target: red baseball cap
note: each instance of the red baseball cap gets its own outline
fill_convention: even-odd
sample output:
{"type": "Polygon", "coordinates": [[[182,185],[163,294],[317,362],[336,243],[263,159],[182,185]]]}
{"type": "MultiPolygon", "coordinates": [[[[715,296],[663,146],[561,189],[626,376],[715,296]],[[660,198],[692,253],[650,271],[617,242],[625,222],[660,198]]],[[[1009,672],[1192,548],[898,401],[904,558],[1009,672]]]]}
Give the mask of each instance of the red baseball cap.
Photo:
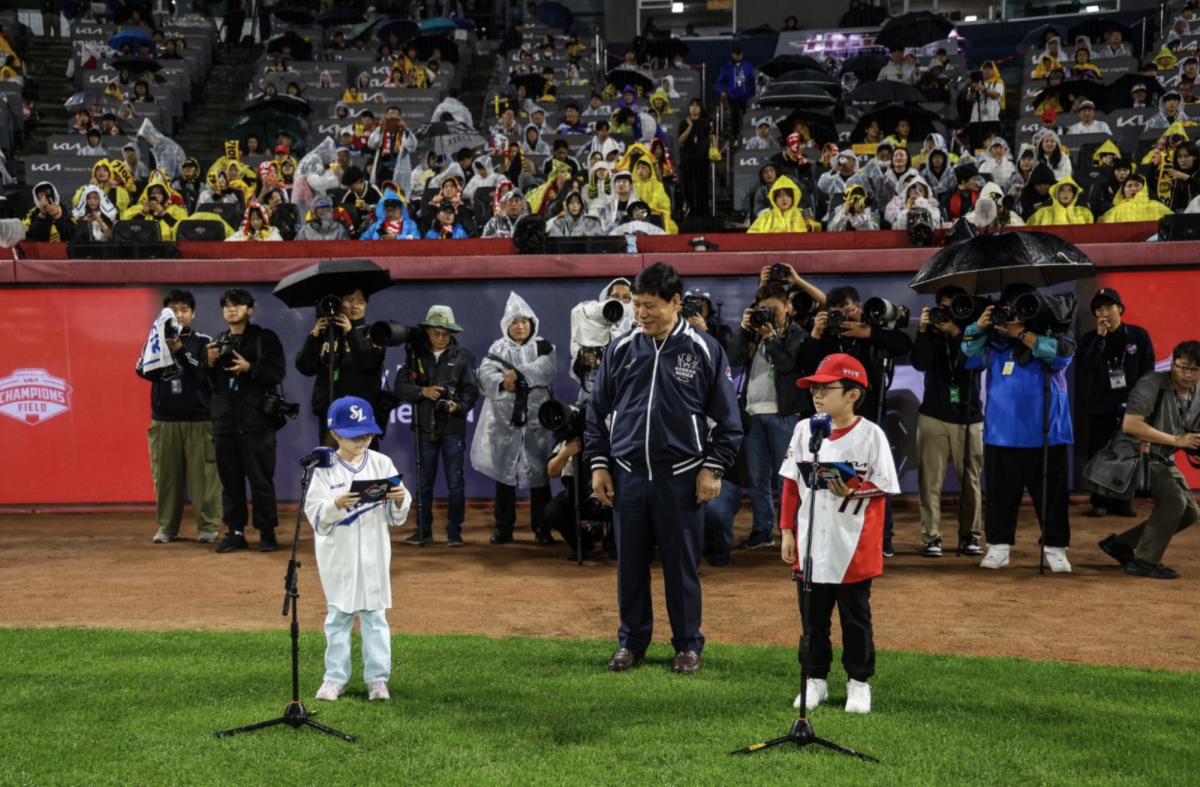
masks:
{"type": "Polygon", "coordinates": [[[274,149],[274,154],[282,154],[286,155],[290,154],[290,149],[287,145],[279,144],[274,149]]]}
{"type": "Polygon", "coordinates": [[[797,386],[801,388],[808,388],[815,384],[824,384],[844,379],[869,387],[866,371],[860,362],[848,354],[839,353],[826,356],[819,364],[815,373],[808,377],[802,378],[797,381],[797,386]]]}

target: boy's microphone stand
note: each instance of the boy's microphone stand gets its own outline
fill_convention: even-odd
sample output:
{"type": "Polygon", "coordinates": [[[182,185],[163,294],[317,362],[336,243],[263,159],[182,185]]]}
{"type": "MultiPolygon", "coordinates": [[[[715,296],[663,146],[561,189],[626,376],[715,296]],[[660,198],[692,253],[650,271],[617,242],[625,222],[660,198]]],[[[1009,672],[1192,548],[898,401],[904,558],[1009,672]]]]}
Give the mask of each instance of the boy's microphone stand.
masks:
{"type": "Polygon", "coordinates": [[[282,724],[298,729],[303,726],[309,726],[349,742],[355,742],[356,738],[325,726],[312,720],[315,712],[309,712],[301,702],[299,694],[299,628],[297,610],[298,591],[297,587],[299,563],[297,557],[305,501],[313,470],[318,466],[328,466],[333,449],[319,447],[311,454],[302,458],[300,463],[303,469],[302,486],[292,553],[285,579],[285,596],[282,614],[286,616],[291,609],[292,677],[293,698],[282,717],[230,730],[213,733],[215,738],[220,738],[282,724]]]}
{"type": "Polygon", "coordinates": [[[831,424],[827,415],[823,421],[815,415],[811,422],[813,427],[809,447],[812,454],[812,467],[809,477],[809,514],[804,558],[802,564],[802,576],[798,578],[801,587],[802,633],[800,652],[801,674],[801,686],[799,716],[785,736],[730,752],[731,755],[748,754],[790,742],[801,748],[816,744],[843,754],[871,762],[880,762],[875,758],[817,737],[810,722],[807,718],[807,674],[810,651],[810,600],[812,589],[812,541],[815,516],[815,500],[819,482],[818,466],[820,445],[830,432],[831,424]]]}

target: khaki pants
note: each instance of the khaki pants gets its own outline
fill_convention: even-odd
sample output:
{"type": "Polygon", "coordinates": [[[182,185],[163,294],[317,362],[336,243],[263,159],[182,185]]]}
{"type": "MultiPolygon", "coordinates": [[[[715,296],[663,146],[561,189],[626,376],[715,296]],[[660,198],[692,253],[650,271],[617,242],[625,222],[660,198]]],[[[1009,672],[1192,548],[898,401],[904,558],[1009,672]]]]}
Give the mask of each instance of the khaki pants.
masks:
{"type": "Polygon", "coordinates": [[[217,532],[221,524],[221,484],[218,476],[210,422],[162,422],[152,420],[148,433],[151,464],[157,504],[157,520],[159,530],[170,535],[178,535],[186,498],[187,487],[190,482],[193,511],[199,532],[217,532]]]}
{"type": "Polygon", "coordinates": [[[980,478],[983,452],[982,423],[970,425],[971,459],[969,472],[964,480],[964,452],[967,426],[947,423],[922,414],[918,419],[917,433],[918,477],[923,542],[927,544],[940,538],[941,510],[941,495],[948,461],[952,460],[961,491],[960,538],[979,537],[981,533],[981,511],[980,478]]]}
{"type": "Polygon", "coordinates": [[[1172,537],[1195,522],[1200,516],[1200,509],[1186,479],[1178,468],[1152,456],[1150,463],[1150,490],[1154,505],[1153,511],[1146,521],[1123,533],[1116,536],[1116,540],[1135,549],[1135,556],[1153,565],[1161,563],[1172,537]]]}

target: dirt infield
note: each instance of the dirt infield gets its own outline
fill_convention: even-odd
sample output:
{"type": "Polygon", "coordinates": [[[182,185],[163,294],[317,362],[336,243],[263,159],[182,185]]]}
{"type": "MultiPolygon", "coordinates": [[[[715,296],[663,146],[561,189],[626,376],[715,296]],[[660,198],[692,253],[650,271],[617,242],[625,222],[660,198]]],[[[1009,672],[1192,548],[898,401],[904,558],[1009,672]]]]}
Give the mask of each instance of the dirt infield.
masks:
{"type": "MultiPolygon", "coordinates": [[[[880,648],[977,655],[995,655],[1200,671],[1200,619],[1194,607],[1200,585],[1200,527],[1180,535],[1166,557],[1183,577],[1170,583],[1129,577],[1096,547],[1096,541],[1132,520],[1087,518],[1077,507],[1072,509],[1074,574],[1038,576],[1033,512],[1025,510],[1011,567],[997,572],[978,569],[978,559],[919,557],[919,515],[914,509],[897,509],[896,555],[872,588],[876,639],[880,648]]],[[[152,545],[153,517],[147,514],[61,515],[0,515],[0,626],[68,626],[143,629],[286,629],[280,616],[284,575],[290,551],[291,527],[280,529],[281,550],[268,555],[249,550],[221,556],[195,541],[194,525],[185,521],[183,541],[152,545]]],[[[608,560],[577,566],[565,561],[566,547],[539,548],[526,528],[515,543],[498,548],[487,544],[491,518],[472,509],[464,533],[466,548],[450,550],[441,542],[419,550],[399,543],[411,527],[394,537],[393,562],[395,606],[389,616],[394,631],[614,639],[617,626],[614,562],[608,560]]],[[[705,602],[704,633],[710,643],[795,644],[799,627],[795,589],[775,549],[735,552],[732,565],[724,568],[701,567],[705,602]]],[[[319,629],[326,611],[312,552],[311,531],[307,527],[301,543],[301,617],[305,629],[319,629]]],[[[659,576],[655,571],[657,643],[670,638],[659,576]]],[[[737,520],[739,541],[749,531],[749,516],[745,508],[737,520]]]]}

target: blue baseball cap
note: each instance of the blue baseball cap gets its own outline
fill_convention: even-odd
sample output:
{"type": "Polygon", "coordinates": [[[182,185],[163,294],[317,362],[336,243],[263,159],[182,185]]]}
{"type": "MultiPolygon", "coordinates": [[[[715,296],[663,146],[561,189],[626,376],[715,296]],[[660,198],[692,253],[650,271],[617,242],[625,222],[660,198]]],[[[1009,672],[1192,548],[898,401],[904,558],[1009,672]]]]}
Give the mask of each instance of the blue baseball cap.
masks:
{"type": "Polygon", "coordinates": [[[344,438],[351,438],[382,433],[375,421],[372,406],[362,398],[347,396],[334,401],[328,410],[327,425],[329,430],[344,438]]]}

